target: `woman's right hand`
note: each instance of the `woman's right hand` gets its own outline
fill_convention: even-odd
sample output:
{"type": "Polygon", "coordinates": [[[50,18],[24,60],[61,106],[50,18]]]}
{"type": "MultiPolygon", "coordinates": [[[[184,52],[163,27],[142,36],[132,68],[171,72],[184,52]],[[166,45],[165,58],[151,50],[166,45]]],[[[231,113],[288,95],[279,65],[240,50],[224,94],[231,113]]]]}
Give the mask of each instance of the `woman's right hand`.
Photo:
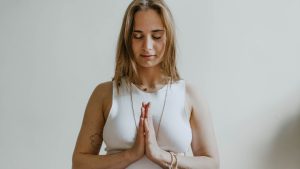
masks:
{"type": "Polygon", "coordinates": [[[129,151],[131,155],[134,159],[135,160],[137,160],[143,157],[145,153],[145,146],[144,129],[144,122],[145,110],[143,106],[141,109],[141,114],[139,123],[138,130],[135,142],[133,146],[129,151]]]}

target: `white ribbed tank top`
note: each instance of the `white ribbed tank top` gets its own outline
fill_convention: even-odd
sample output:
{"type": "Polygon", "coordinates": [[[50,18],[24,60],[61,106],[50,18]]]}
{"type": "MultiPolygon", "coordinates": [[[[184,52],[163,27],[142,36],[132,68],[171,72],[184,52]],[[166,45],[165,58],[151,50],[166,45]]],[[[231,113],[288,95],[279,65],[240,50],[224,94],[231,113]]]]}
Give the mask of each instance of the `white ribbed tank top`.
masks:
{"type": "MultiPolygon", "coordinates": [[[[185,99],[185,81],[181,80],[165,86],[157,91],[152,93],[144,92],[133,84],[127,85],[123,78],[121,84],[118,94],[115,82],[113,82],[113,88],[112,105],[103,130],[103,140],[106,145],[107,154],[113,154],[130,148],[134,145],[137,130],[136,127],[139,123],[140,111],[143,102],[152,102],[148,111],[152,114],[154,128],[157,133],[159,121],[162,117],[159,131],[157,134],[157,141],[159,146],[164,150],[179,153],[186,153],[190,147],[192,138],[192,134],[189,121],[190,117],[190,111],[187,110],[185,99]],[[166,101],[163,116],[161,117],[166,91],[167,91],[166,101]],[[133,116],[132,106],[130,94],[130,88],[131,86],[134,114],[133,116]],[[135,124],[134,116],[136,121],[137,124],[135,124]]],[[[143,168],[148,169],[158,169],[161,167],[151,161],[145,156],[139,160],[127,167],[129,169],[139,169],[143,168]]]]}

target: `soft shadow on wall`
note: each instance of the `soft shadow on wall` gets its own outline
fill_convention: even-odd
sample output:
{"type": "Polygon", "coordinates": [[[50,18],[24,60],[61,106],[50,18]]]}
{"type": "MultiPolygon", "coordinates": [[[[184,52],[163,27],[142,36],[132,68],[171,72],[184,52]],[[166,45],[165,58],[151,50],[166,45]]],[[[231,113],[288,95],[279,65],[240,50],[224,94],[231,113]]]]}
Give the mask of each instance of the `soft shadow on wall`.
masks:
{"type": "MultiPolygon", "coordinates": [[[[282,113],[289,113],[294,114],[282,124],[277,133],[273,142],[270,146],[270,150],[269,151],[266,155],[267,155],[264,167],[266,169],[300,169],[300,102],[299,97],[296,97],[297,100],[289,100],[292,102],[297,102],[299,103],[297,105],[289,104],[286,105],[296,106],[295,107],[291,109],[286,111],[282,111],[282,113]],[[294,111],[292,112],[287,112],[289,111],[294,111]]],[[[270,117],[271,120],[274,117],[270,117]]]]}

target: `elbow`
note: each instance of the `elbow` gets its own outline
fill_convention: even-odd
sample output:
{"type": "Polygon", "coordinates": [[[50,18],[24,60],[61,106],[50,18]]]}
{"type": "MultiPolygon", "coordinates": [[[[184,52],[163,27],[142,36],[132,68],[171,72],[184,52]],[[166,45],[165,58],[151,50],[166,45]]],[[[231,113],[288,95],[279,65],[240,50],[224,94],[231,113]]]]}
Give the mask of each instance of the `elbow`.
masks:
{"type": "Polygon", "coordinates": [[[72,169],[81,169],[80,164],[79,155],[75,153],[74,153],[72,157],[72,169]]]}
{"type": "Polygon", "coordinates": [[[206,158],[206,164],[204,168],[209,169],[220,169],[220,163],[218,158],[213,157],[209,156],[205,156],[206,158]]]}

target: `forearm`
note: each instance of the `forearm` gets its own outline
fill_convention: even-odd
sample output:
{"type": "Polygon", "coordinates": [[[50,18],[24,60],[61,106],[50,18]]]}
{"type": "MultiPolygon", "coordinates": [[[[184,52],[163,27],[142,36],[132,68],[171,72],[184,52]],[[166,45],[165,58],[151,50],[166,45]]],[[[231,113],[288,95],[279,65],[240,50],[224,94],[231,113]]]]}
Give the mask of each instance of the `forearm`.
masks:
{"type": "Polygon", "coordinates": [[[114,154],[108,155],[96,155],[79,153],[75,154],[73,158],[73,162],[72,169],[119,169],[123,169],[130,165],[132,163],[137,160],[136,158],[131,155],[129,151],[122,151],[122,152],[114,154]]]}
{"type": "MultiPolygon", "coordinates": [[[[204,156],[188,156],[176,155],[177,159],[178,168],[186,169],[184,168],[193,169],[219,169],[219,164],[218,160],[214,159],[210,157],[204,156]]],[[[171,157],[170,153],[166,152],[167,151],[162,151],[162,153],[160,153],[160,156],[157,162],[160,166],[164,168],[168,168],[168,166],[171,162],[171,157]]]]}

